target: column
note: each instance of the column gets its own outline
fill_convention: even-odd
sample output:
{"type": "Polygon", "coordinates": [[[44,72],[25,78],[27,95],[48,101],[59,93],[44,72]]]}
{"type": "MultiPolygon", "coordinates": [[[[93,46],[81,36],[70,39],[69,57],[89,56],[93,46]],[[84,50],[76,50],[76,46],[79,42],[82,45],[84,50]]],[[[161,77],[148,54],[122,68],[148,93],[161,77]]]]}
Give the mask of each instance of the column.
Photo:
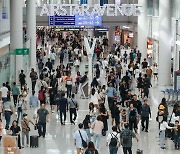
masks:
{"type": "Polygon", "coordinates": [[[36,0],[27,0],[27,5],[26,10],[27,8],[26,12],[27,18],[27,37],[28,41],[30,38],[30,53],[31,67],[35,69],[36,69],[36,9],[35,4],[36,0]]]}
{"type": "Polygon", "coordinates": [[[142,54],[142,59],[146,58],[147,56],[147,41],[148,31],[147,27],[148,29],[147,18],[147,0],[140,0],[138,1],[140,5],[142,5],[141,11],[141,15],[139,16],[138,17],[138,48],[142,54]]]}
{"type": "Polygon", "coordinates": [[[159,71],[158,76],[159,74],[159,81],[158,79],[159,86],[170,86],[171,84],[171,0],[165,0],[167,1],[161,0],[159,2],[159,39],[159,71]]]}
{"type": "Polygon", "coordinates": [[[115,42],[115,26],[111,27],[109,27],[108,36],[108,43],[110,49],[112,46],[115,42]]]}
{"type": "MultiPolygon", "coordinates": [[[[11,0],[10,3],[10,50],[14,50],[18,48],[23,48],[23,15],[22,4],[22,0],[11,0]]],[[[18,78],[21,69],[23,69],[23,57],[22,55],[18,55],[16,56],[16,60],[15,67],[13,63],[12,67],[13,65],[16,69],[16,75],[15,73],[16,78],[16,82],[19,82],[19,76],[18,78]]]]}

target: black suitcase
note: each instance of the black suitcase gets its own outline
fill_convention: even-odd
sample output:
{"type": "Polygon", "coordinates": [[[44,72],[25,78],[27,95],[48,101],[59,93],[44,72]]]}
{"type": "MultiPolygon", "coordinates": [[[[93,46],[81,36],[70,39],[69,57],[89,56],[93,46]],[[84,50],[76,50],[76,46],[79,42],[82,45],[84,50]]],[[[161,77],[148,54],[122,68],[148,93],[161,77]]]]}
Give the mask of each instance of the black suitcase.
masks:
{"type": "Polygon", "coordinates": [[[137,154],[143,154],[143,150],[137,149],[137,154]]]}
{"type": "Polygon", "coordinates": [[[36,147],[35,148],[39,147],[39,136],[30,136],[30,147],[32,148],[36,147]]]}

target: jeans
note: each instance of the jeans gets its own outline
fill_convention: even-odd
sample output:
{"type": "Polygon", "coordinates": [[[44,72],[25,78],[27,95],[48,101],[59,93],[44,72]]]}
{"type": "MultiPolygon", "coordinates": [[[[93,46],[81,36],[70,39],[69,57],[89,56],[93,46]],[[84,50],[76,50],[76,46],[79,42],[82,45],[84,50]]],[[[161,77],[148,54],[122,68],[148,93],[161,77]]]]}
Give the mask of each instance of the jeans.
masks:
{"type": "Polygon", "coordinates": [[[32,81],[32,91],[35,91],[36,81],[32,81]]]}
{"type": "Polygon", "coordinates": [[[7,101],[7,97],[3,97],[2,99],[3,103],[7,101]]]}
{"type": "Polygon", "coordinates": [[[112,110],[114,102],[114,98],[112,97],[108,97],[108,105],[110,110],[112,110]]]}
{"type": "Polygon", "coordinates": [[[51,60],[52,65],[56,64],[55,63],[55,60],[51,60]]]}
{"type": "Polygon", "coordinates": [[[22,146],[24,146],[24,138],[26,135],[26,144],[29,145],[29,131],[25,131],[25,133],[23,130],[22,135],[22,146]]]}
{"type": "Polygon", "coordinates": [[[61,124],[65,123],[66,119],[66,110],[60,110],[60,118],[61,124]],[[62,116],[64,116],[64,120],[62,120],[62,116]]]}
{"type": "Polygon", "coordinates": [[[101,134],[95,134],[94,132],[94,139],[93,137],[94,143],[94,144],[97,150],[99,148],[100,138],[101,134]]]}
{"type": "Polygon", "coordinates": [[[160,130],[160,146],[161,148],[165,147],[165,130],[160,130]]]}
{"type": "Polygon", "coordinates": [[[124,154],[128,154],[129,153],[130,154],[132,154],[132,150],[131,147],[123,147],[123,150],[124,154]],[[127,152],[128,152],[128,153],[127,153],[127,152]]]}
{"type": "Polygon", "coordinates": [[[70,108],[70,121],[72,124],[74,120],[75,122],[77,115],[76,108],[70,108]],[[74,118],[72,117],[74,114],[74,118]]]}
{"type": "Polygon", "coordinates": [[[149,117],[141,117],[141,122],[143,130],[145,128],[147,130],[148,130],[149,122],[149,117]],[[144,122],[146,122],[146,126],[144,126],[144,122]]]}
{"type": "Polygon", "coordinates": [[[116,147],[112,146],[109,146],[109,150],[110,154],[117,154],[118,149],[117,145],[116,147]]]}
{"type": "Polygon", "coordinates": [[[13,95],[14,106],[16,107],[18,95],[13,95]]]}
{"type": "Polygon", "coordinates": [[[85,129],[86,132],[88,137],[88,142],[92,141],[91,140],[91,138],[90,129],[85,129]]]}
{"type": "Polygon", "coordinates": [[[180,147],[180,136],[176,135],[174,135],[174,139],[175,147],[180,147]]]}
{"type": "Polygon", "coordinates": [[[17,110],[17,116],[18,114],[17,119],[18,123],[19,122],[19,118],[21,113],[21,121],[23,118],[24,110],[23,109],[21,110],[17,110]]]}
{"type": "Polygon", "coordinates": [[[5,116],[6,124],[5,129],[9,129],[9,125],[11,120],[11,111],[6,111],[5,109],[5,116]]]}
{"type": "Polygon", "coordinates": [[[38,124],[38,128],[39,138],[41,136],[45,137],[46,131],[46,123],[43,123],[39,122],[38,124]]]}
{"type": "Polygon", "coordinates": [[[67,99],[69,97],[70,98],[71,97],[72,89],[72,85],[67,85],[67,99]]]}

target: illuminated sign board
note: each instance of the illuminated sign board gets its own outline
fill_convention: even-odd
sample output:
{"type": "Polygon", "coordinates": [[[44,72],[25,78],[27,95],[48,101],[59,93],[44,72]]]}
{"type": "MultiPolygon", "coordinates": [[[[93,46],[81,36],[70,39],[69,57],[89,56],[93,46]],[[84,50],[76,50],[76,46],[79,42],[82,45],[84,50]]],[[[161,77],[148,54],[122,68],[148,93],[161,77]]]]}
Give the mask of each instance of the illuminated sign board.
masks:
{"type": "Polygon", "coordinates": [[[50,16],[49,19],[49,26],[74,26],[75,24],[75,16],[59,16],[55,15],[57,16],[50,16]]]}
{"type": "Polygon", "coordinates": [[[75,15],[75,25],[78,26],[101,26],[102,24],[102,17],[97,15],[91,16],[84,15],[84,16],[75,15]]]}

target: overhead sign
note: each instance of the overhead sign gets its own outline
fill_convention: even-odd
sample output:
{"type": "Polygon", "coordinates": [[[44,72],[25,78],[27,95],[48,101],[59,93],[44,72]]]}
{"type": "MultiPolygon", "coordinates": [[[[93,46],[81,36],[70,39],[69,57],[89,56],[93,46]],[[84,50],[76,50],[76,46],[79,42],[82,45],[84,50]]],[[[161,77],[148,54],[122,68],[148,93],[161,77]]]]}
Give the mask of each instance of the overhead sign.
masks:
{"type": "Polygon", "coordinates": [[[15,51],[16,55],[29,55],[29,48],[19,48],[21,49],[16,49],[15,51]]]}
{"type": "Polygon", "coordinates": [[[74,26],[75,24],[75,16],[59,16],[55,15],[57,16],[50,16],[49,19],[49,26],[74,26]]]}
{"type": "Polygon", "coordinates": [[[102,17],[97,15],[91,16],[84,15],[84,16],[75,15],[75,25],[78,26],[101,26],[102,24],[102,17]]]}
{"type": "Polygon", "coordinates": [[[111,16],[136,16],[140,15],[140,9],[142,6],[138,4],[120,4],[122,5],[116,4],[105,4],[102,6],[98,5],[100,4],[95,4],[94,6],[90,6],[86,4],[79,5],[77,4],[44,4],[41,11],[40,16],[56,16],[54,15],[63,16],[73,16],[76,14],[78,14],[80,16],[84,16],[85,14],[89,16],[93,16],[96,14],[99,16],[104,16],[102,15],[111,16]]]}

